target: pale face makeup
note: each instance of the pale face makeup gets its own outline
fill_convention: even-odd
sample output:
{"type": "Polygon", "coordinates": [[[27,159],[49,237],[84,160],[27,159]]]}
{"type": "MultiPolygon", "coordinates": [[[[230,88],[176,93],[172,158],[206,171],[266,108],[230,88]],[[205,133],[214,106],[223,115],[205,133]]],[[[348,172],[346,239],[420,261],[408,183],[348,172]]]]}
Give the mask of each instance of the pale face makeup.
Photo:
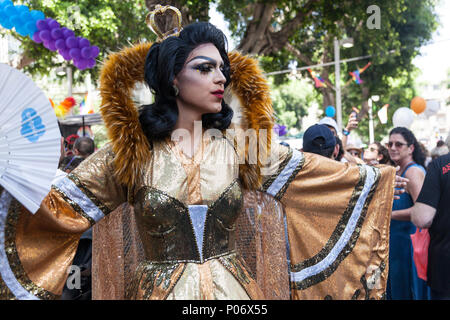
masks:
{"type": "Polygon", "coordinates": [[[223,68],[223,61],[217,48],[213,44],[209,43],[200,45],[191,52],[183,68],[174,80],[173,84],[179,88],[179,94],[177,97],[177,104],[181,114],[189,113],[191,118],[196,119],[200,119],[202,114],[220,112],[222,108],[222,102],[226,80],[222,72],[223,68]]]}

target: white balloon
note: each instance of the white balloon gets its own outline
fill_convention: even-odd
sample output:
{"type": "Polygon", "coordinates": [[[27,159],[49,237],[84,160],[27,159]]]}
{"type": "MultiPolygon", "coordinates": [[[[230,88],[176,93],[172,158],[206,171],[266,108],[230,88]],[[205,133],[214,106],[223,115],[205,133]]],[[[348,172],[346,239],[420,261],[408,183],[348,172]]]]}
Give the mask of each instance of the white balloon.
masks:
{"type": "Polygon", "coordinates": [[[401,107],[395,111],[393,115],[393,119],[392,119],[394,127],[404,127],[409,128],[413,122],[414,120],[414,112],[409,108],[405,107],[401,107]]]}
{"type": "Polygon", "coordinates": [[[426,108],[424,114],[425,112],[426,116],[430,116],[435,114],[439,111],[440,107],[440,101],[436,100],[428,100],[426,103],[426,108]]]}

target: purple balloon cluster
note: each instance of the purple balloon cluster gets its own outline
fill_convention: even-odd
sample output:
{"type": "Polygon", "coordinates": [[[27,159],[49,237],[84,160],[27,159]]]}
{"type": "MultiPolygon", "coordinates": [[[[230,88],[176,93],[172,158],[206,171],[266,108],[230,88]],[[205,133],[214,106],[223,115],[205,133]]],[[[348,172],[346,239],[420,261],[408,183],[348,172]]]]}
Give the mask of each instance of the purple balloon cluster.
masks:
{"type": "Polygon", "coordinates": [[[47,19],[37,21],[36,24],[38,31],[34,32],[33,39],[36,43],[41,43],[48,49],[52,51],[57,51],[66,60],[73,60],[73,64],[79,69],[82,70],[92,68],[95,66],[96,62],[95,58],[99,55],[100,49],[96,46],[91,46],[88,39],[81,37],[77,37],[73,31],[65,27],[61,27],[57,21],[51,18],[45,18],[47,19]]]}
{"type": "Polygon", "coordinates": [[[286,126],[277,124],[275,124],[273,128],[274,131],[280,136],[286,135],[287,134],[287,130],[286,126]]]}

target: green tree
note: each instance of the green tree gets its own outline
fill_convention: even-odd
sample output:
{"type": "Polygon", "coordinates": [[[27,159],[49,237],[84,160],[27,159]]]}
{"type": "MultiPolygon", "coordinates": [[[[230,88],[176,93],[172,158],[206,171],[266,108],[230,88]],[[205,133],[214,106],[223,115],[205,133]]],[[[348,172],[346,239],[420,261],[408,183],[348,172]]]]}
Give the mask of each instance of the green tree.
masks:
{"type": "Polygon", "coordinates": [[[304,129],[302,126],[302,118],[308,114],[308,108],[314,103],[317,98],[317,94],[314,90],[309,82],[305,79],[298,79],[294,77],[288,81],[278,85],[275,84],[273,78],[270,79],[270,83],[272,88],[272,92],[271,96],[273,101],[273,105],[277,119],[277,123],[287,126],[288,129],[295,128],[299,130],[304,129]]]}
{"type": "MultiPolygon", "coordinates": [[[[430,38],[437,25],[434,9],[437,1],[429,0],[414,0],[382,1],[364,0],[357,1],[347,0],[336,1],[316,0],[291,1],[287,0],[269,1],[250,1],[221,0],[218,7],[230,23],[233,36],[240,41],[238,47],[242,52],[263,56],[262,64],[267,72],[288,68],[290,62],[295,59],[300,67],[318,64],[328,64],[334,61],[334,40],[350,37],[354,38],[354,46],[350,49],[341,49],[341,59],[370,55],[372,64],[361,76],[365,82],[361,85],[347,83],[350,78],[349,72],[365,65],[369,60],[363,60],[341,65],[341,84],[344,88],[342,96],[344,115],[349,114],[352,107],[359,106],[361,110],[359,116],[363,119],[368,113],[368,98],[373,95],[379,95],[385,103],[391,103],[390,112],[394,112],[396,108],[403,106],[413,96],[414,90],[412,76],[414,69],[412,61],[421,46],[430,38]],[[369,29],[367,22],[372,16],[367,9],[375,3],[380,9],[380,28],[369,29]],[[401,92],[394,84],[401,83],[401,92]]],[[[335,92],[333,88],[335,81],[333,65],[314,70],[328,83],[326,87],[316,88],[321,95],[322,106],[335,105],[335,92]]],[[[275,83],[286,81],[286,75],[278,75],[275,83]]],[[[310,76],[305,69],[304,76],[310,76]]],[[[343,123],[348,120],[344,116],[343,123]]]]}
{"type": "MultiPolygon", "coordinates": [[[[375,139],[381,139],[392,125],[392,115],[397,108],[409,106],[410,101],[416,94],[414,79],[418,73],[412,61],[419,53],[419,48],[430,39],[437,26],[437,20],[434,10],[437,1],[427,0],[409,0],[407,1],[393,1],[387,4],[380,5],[381,11],[381,22],[380,29],[357,28],[351,25],[345,29],[346,34],[352,36],[356,45],[350,49],[344,50],[344,57],[349,57],[371,55],[370,60],[372,64],[361,76],[364,82],[360,86],[352,83],[347,86],[343,93],[343,109],[348,116],[353,106],[358,106],[361,110],[359,116],[360,120],[368,114],[368,99],[374,95],[380,96],[380,100],[373,109],[375,120],[375,139]],[[377,111],[386,103],[390,105],[388,114],[390,119],[386,125],[378,123],[377,111]]],[[[342,73],[347,75],[351,71],[363,66],[368,61],[358,61],[344,65],[342,73]]],[[[358,129],[359,134],[368,136],[368,121],[363,121],[358,129]]]]}
{"type": "MultiPolygon", "coordinates": [[[[418,54],[418,50],[431,36],[437,25],[434,10],[437,0],[398,0],[394,1],[352,0],[331,1],[325,0],[189,0],[168,1],[148,0],[129,1],[109,0],[80,0],[76,2],[51,0],[27,0],[22,2],[34,9],[42,10],[47,16],[54,17],[64,25],[70,21],[68,7],[76,4],[80,9],[80,27],[76,34],[86,37],[102,49],[99,62],[111,51],[115,51],[126,45],[144,40],[153,40],[154,36],[144,23],[145,16],[156,4],[173,5],[181,9],[184,23],[207,20],[210,4],[214,3],[229,23],[234,39],[238,41],[238,48],[242,53],[257,56],[266,72],[285,69],[295,60],[301,66],[331,63],[334,59],[333,43],[335,38],[342,39],[351,36],[354,40],[354,48],[341,50],[341,59],[369,55],[372,65],[362,75],[363,85],[348,83],[349,72],[365,65],[368,60],[362,60],[340,65],[342,69],[340,82],[343,86],[343,115],[348,114],[353,106],[361,106],[360,118],[366,117],[368,107],[367,100],[371,95],[379,95],[384,103],[390,103],[392,113],[414,95],[412,76],[413,69],[412,59],[418,54]],[[366,23],[371,16],[366,10],[374,3],[380,7],[381,21],[379,29],[369,29],[366,23]],[[401,83],[401,90],[396,86],[401,83]]],[[[25,38],[21,38],[24,51],[21,65],[32,74],[48,72],[50,68],[64,65],[55,54],[25,38]]],[[[316,70],[329,86],[316,89],[323,107],[335,105],[334,78],[334,67],[330,66],[316,70]]],[[[274,76],[274,86],[287,81],[287,74],[274,76]]],[[[81,80],[87,71],[75,73],[75,81],[81,80]]],[[[94,80],[98,77],[99,66],[90,71],[94,80]]],[[[310,76],[305,70],[303,76],[310,76]]]]}
{"type": "MultiPolygon", "coordinates": [[[[42,11],[48,17],[54,18],[63,26],[67,26],[75,31],[76,35],[89,39],[91,43],[102,49],[96,61],[100,62],[111,52],[117,51],[128,45],[137,43],[141,41],[154,41],[156,37],[146,24],[145,19],[149,11],[153,9],[156,4],[167,5],[173,5],[181,9],[184,25],[194,21],[208,21],[209,0],[169,1],[139,0],[132,1],[110,0],[79,0],[75,1],[65,0],[26,0],[14,2],[26,5],[31,9],[42,11]]],[[[98,79],[101,62],[97,64],[95,68],[83,71],[79,71],[69,62],[64,61],[57,52],[52,52],[41,45],[33,42],[30,38],[21,36],[15,32],[11,32],[1,29],[0,33],[10,33],[21,42],[21,56],[17,68],[34,75],[41,75],[48,74],[51,69],[66,66],[73,67],[74,82],[83,81],[88,71],[94,80],[98,79]]]]}

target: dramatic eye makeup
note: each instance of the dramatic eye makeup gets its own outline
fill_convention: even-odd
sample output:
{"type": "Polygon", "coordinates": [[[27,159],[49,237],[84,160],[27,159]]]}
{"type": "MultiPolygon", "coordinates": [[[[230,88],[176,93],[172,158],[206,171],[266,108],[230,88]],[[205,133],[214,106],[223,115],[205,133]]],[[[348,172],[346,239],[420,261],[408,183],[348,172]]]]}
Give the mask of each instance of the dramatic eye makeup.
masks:
{"type": "Polygon", "coordinates": [[[215,67],[216,66],[210,63],[202,63],[197,65],[196,65],[192,67],[194,70],[197,70],[201,72],[210,72],[214,70],[215,67]]]}
{"type": "MultiPolygon", "coordinates": [[[[188,63],[192,62],[193,60],[200,59],[208,61],[206,62],[201,62],[192,66],[192,69],[197,70],[203,73],[207,73],[213,71],[216,67],[218,63],[217,62],[217,61],[211,58],[203,56],[197,56],[190,60],[188,63]]],[[[220,69],[222,73],[224,69],[223,61],[220,65],[220,69]]]]}

